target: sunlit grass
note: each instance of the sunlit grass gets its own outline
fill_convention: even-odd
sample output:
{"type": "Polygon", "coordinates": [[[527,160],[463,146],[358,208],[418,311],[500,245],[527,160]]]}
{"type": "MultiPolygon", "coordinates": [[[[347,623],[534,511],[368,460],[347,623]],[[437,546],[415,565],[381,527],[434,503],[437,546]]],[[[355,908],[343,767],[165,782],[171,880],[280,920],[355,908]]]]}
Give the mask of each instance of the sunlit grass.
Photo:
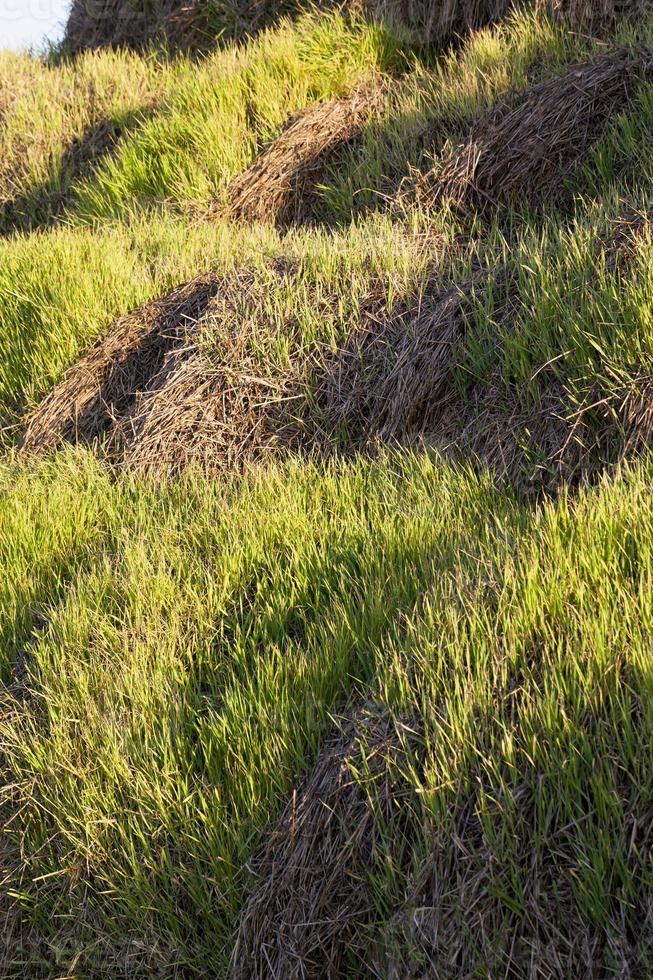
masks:
{"type": "MultiPolygon", "coordinates": [[[[496,925],[494,966],[470,908],[452,905],[451,918],[479,975],[501,974],[504,938],[546,906],[553,928],[564,932],[571,920],[605,937],[637,933],[637,917],[651,900],[647,806],[650,795],[653,520],[648,459],[605,475],[593,486],[535,503],[520,498],[472,459],[456,465],[425,449],[340,459],[295,458],[212,480],[195,473],[154,484],[104,468],[88,451],[69,449],[41,462],[18,459],[14,445],[25,416],[115,319],[204,271],[248,268],[255,286],[228,309],[220,328],[236,330],[247,316],[258,326],[243,342],[253,363],[281,372],[301,360],[314,371],[355,332],[370,291],[389,313],[485,268],[462,343],[453,351],[452,384],[463,399],[471,385],[499,387],[511,404],[527,411],[553,380],[564,388],[567,412],[601,401],[615,406],[652,371],[653,253],[647,231],[616,261],[612,242],[619,216],[651,207],[650,91],[644,88],[631,112],[613,120],[585,166],[568,180],[566,202],[481,217],[388,202],[413,165],[426,166],[496,100],[605,47],[525,12],[480,32],[436,60],[384,27],[314,13],[197,61],[101,52],[49,67],[24,58],[0,56],[0,194],[6,203],[21,201],[21,218],[9,208],[0,251],[0,434],[7,451],[0,468],[0,734],[10,848],[0,874],[7,900],[18,904],[22,923],[0,958],[6,976],[226,976],[254,848],[312,765],[336,714],[373,701],[419,733],[414,754],[407,762],[405,855],[388,839],[372,880],[362,882],[379,932],[409,903],[415,876],[463,832],[459,814],[471,814],[479,835],[462,840],[496,925]],[[217,197],[294,112],[311,102],[340,95],[373,71],[385,76],[387,110],[321,187],[326,224],[281,232],[192,219],[188,206],[217,197]],[[121,141],[81,180],[61,168],[70,143],[107,118],[125,122],[121,141]],[[545,868],[546,897],[537,895],[532,870],[545,868]],[[64,192],[65,210],[51,207],[64,192]]],[[[618,28],[610,44],[650,41],[650,24],[618,28]]],[[[316,376],[306,370],[306,400],[316,376]]]]}

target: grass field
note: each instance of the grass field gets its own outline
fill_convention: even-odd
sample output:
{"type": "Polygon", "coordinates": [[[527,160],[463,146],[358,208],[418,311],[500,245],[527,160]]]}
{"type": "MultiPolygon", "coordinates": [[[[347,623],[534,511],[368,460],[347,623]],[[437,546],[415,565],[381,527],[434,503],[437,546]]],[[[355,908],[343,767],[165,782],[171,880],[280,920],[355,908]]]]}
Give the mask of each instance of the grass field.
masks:
{"type": "Polygon", "coordinates": [[[230,5],[224,4],[225,36],[201,55],[100,49],[40,62],[29,56],[0,54],[0,687],[2,977],[114,977],[647,978],[653,975],[653,630],[653,274],[652,201],[653,14],[574,23],[526,6],[447,44],[431,44],[399,22],[329,10],[283,19],[234,45],[230,5]],[[325,157],[299,146],[296,173],[273,175],[298,207],[289,223],[235,221],[228,211],[232,184],[305,109],[346,98],[360,85],[374,85],[379,99],[361,132],[325,157]],[[127,360],[95,377],[80,359],[139,306],[127,360]],[[199,276],[212,276],[213,295],[198,311],[161,317],[151,303],[199,276]],[[58,431],[46,411],[62,391],[71,425],[58,431]],[[41,425],[48,451],[31,451],[27,433],[41,425]],[[85,436],[84,397],[103,423],[85,436]],[[140,382],[122,401],[130,370],[140,382]],[[74,399],[61,381],[81,378],[74,399]]]}

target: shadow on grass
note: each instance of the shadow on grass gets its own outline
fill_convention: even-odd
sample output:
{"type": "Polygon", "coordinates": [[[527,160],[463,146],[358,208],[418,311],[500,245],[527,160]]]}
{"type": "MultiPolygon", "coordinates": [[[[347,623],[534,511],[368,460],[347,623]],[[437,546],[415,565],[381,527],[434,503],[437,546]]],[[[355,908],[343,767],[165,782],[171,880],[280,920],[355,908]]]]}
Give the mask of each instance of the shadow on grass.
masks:
{"type": "Polygon", "coordinates": [[[107,117],[87,128],[81,135],[74,138],[66,146],[58,159],[53,159],[48,177],[42,182],[31,187],[7,201],[0,211],[0,233],[7,235],[17,232],[30,232],[51,226],[62,220],[74,206],[76,186],[82,181],[91,178],[101,164],[116,153],[121,141],[126,134],[136,129],[154,110],[149,106],[137,111],[107,117]]]}

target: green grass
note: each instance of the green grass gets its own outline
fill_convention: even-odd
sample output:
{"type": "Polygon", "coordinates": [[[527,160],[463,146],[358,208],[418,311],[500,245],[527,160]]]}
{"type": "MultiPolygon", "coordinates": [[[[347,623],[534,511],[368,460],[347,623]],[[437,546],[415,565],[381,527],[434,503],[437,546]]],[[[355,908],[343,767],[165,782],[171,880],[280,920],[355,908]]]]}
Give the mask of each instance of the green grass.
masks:
{"type": "MultiPolygon", "coordinates": [[[[455,463],[426,448],[280,460],[211,480],[196,473],[154,484],[106,468],[86,450],[70,449],[27,463],[14,449],[25,416],[114,319],[206,270],[250,270],[254,285],[217,323],[211,355],[220,358],[220,338],[251,321],[243,353],[272,377],[297,368],[309,410],[330,358],[357,327],[370,292],[380,293],[386,313],[427,301],[435,283],[463,282],[480,261],[489,273],[473,300],[465,341],[454,353],[452,379],[458,399],[493,388],[524,419],[559,386],[555,411],[569,418],[598,401],[615,409],[651,378],[653,253],[648,232],[625,261],[610,264],[610,243],[619,215],[651,206],[651,89],[643,87],[630,112],[612,120],[585,166],[568,180],[569,199],[482,217],[388,201],[413,166],[426,167],[496,100],[603,48],[605,43],[567,32],[530,13],[518,13],[437,58],[386,27],[313,13],[198,61],[103,51],[48,66],[24,57],[0,56],[0,183],[6,236],[0,242],[0,429],[0,739],[6,848],[0,849],[0,913],[9,910],[0,970],[6,977],[226,976],[240,913],[253,881],[248,868],[262,838],[313,765],[336,716],[373,701],[419,733],[405,763],[401,840],[380,823],[380,845],[362,887],[369,902],[365,961],[350,961],[342,976],[365,976],[396,961],[399,976],[428,969],[428,957],[455,976],[503,976],[534,963],[554,976],[611,975],[624,957],[633,975],[649,975],[652,941],[641,921],[650,903],[651,593],[653,562],[652,464],[646,453],[586,484],[535,502],[521,497],[470,456],[455,463]],[[196,220],[192,207],[218,197],[295,110],[345,92],[372,71],[385,75],[387,110],[323,182],[323,225],[280,231],[196,220]],[[122,122],[123,138],[82,177],[64,162],[72,142],[107,119],[122,122]],[[440,917],[437,937],[421,941],[409,924],[426,906],[440,917]],[[451,887],[421,895],[416,884],[428,869],[451,887]],[[508,293],[493,274],[504,263],[508,293]]],[[[650,41],[653,27],[647,20],[615,32],[611,44],[650,41]]],[[[606,458],[616,459],[627,435],[616,426],[606,458]]]]}
{"type": "MultiPolygon", "coordinates": [[[[375,463],[359,462],[326,467],[297,462],[234,482],[187,481],[154,489],[122,478],[110,487],[100,467],[84,454],[65,455],[29,475],[30,507],[25,502],[27,476],[11,480],[3,498],[1,542],[39,550],[29,575],[9,586],[1,608],[3,634],[12,630],[26,604],[48,611],[45,625],[32,624],[25,699],[2,725],[8,776],[23,804],[11,826],[30,860],[14,889],[44,945],[60,952],[59,969],[111,975],[113,955],[137,939],[149,944],[132,976],[153,968],[224,972],[252,844],[302,776],[328,726],[328,714],[363,696],[415,720],[424,729],[422,763],[413,770],[414,861],[427,860],[430,835],[444,835],[469,798],[502,871],[491,882],[496,914],[518,920],[531,872],[524,854],[531,845],[573,890],[577,916],[595,929],[634,911],[650,883],[646,856],[629,850],[629,840],[651,790],[646,759],[652,733],[650,651],[653,521],[646,468],[621,475],[574,502],[563,498],[534,512],[493,488],[489,478],[454,471],[428,455],[394,455],[375,463]],[[515,703],[508,694],[518,676],[522,697],[515,703]]],[[[392,873],[376,885],[387,902],[397,895],[392,873]]],[[[23,934],[28,963],[32,936],[23,934]]]]}

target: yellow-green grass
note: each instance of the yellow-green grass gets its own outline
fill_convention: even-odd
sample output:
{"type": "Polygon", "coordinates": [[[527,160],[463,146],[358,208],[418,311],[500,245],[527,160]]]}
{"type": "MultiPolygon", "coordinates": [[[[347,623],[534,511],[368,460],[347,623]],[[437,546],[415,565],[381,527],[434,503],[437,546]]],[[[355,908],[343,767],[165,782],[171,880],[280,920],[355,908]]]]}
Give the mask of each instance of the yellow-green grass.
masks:
{"type": "MultiPolygon", "coordinates": [[[[62,974],[111,976],[126,956],[133,976],[151,972],[225,975],[252,848],[314,758],[332,712],[371,698],[424,731],[419,757],[410,768],[408,866],[398,868],[390,840],[385,874],[367,885],[379,929],[401,903],[406,874],[428,859],[431,840],[445,840],[469,801],[483,829],[476,861],[490,848],[499,863],[484,900],[510,928],[533,910],[531,852],[565,896],[571,888],[574,919],[600,935],[635,925],[651,886],[646,843],[633,850],[631,838],[651,796],[648,756],[652,732],[650,655],[653,528],[648,466],[619,475],[573,501],[564,496],[533,511],[493,489],[491,479],[455,471],[426,454],[391,455],[378,461],[323,466],[301,462],[253,473],[245,481],[193,479],[153,488],[126,478],[112,484],[98,463],[84,453],[65,454],[29,474],[4,468],[0,540],[4,560],[24,568],[20,578],[3,580],[2,631],[18,639],[25,654],[17,702],[1,722],[6,774],[16,809],[9,828],[23,855],[10,886],[24,913],[8,956],[7,975],[54,960],[62,974]]],[[[495,955],[508,955],[497,932],[495,955]]],[[[564,931],[565,903],[554,925],[564,931]]]]}
{"type": "MultiPolygon", "coordinates": [[[[404,928],[419,900],[414,880],[473,821],[475,832],[462,840],[483,895],[472,907],[452,885],[445,911],[469,975],[506,975],[511,955],[523,963],[575,935],[593,940],[598,975],[611,975],[623,954],[633,974],[650,972],[643,919],[650,902],[651,595],[653,524],[648,457],[554,500],[527,504],[470,459],[454,467],[429,450],[384,451],[376,458],[294,458],[212,481],[195,473],[154,484],[107,470],[87,451],[69,449],[41,462],[19,460],[13,447],[22,419],[114,319],[207,269],[250,268],[258,288],[222,327],[235,329],[245,313],[257,323],[247,354],[280,374],[304,356],[307,406],[320,379],[322,353],[333,354],[357,325],[369,290],[381,291],[387,312],[420,299],[435,282],[463,282],[480,262],[489,271],[473,302],[465,342],[455,352],[451,386],[463,400],[470,387],[499,384],[506,401],[528,412],[552,379],[563,386],[569,415],[598,401],[615,406],[650,375],[653,247],[646,228],[626,256],[614,258],[615,221],[624,213],[651,205],[650,88],[610,127],[584,167],[567,182],[572,203],[462,220],[441,207],[364,214],[385,193],[501,96],[602,48],[528,13],[476,34],[443,59],[414,61],[405,41],[389,31],[331,15],[307,17],[196,63],[123,54],[90,54],[53,68],[10,56],[0,58],[3,170],[14,181],[5,197],[29,203],[7,232],[52,221],[39,193],[65,194],[69,211],[61,226],[0,241],[0,413],[7,453],[0,467],[0,736],[3,772],[0,914],[9,909],[0,969],[4,976],[226,976],[240,910],[253,882],[247,866],[268,826],[310,770],[335,714],[374,701],[421,733],[406,767],[402,841],[386,836],[371,877],[360,884],[369,898],[366,957],[348,962],[343,976],[364,975],[393,956],[407,974],[422,954],[404,928]],[[190,220],[186,206],[218,197],[294,110],[341,93],[370,71],[394,74],[386,113],[323,188],[328,227],[278,231],[190,220]],[[127,134],[83,181],[61,179],[60,161],[71,141],[106,118],[128,118],[127,134]],[[16,166],[33,133],[28,168],[16,166]],[[420,134],[435,123],[435,149],[420,134]],[[511,275],[495,282],[494,271],[505,264],[511,275]],[[508,298],[514,316],[498,316],[508,298]]],[[[651,27],[620,28],[610,44],[646,41],[651,27]]],[[[580,941],[573,968],[588,967],[580,941]]],[[[444,974],[449,953],[431,949],[444,974]]]]}

